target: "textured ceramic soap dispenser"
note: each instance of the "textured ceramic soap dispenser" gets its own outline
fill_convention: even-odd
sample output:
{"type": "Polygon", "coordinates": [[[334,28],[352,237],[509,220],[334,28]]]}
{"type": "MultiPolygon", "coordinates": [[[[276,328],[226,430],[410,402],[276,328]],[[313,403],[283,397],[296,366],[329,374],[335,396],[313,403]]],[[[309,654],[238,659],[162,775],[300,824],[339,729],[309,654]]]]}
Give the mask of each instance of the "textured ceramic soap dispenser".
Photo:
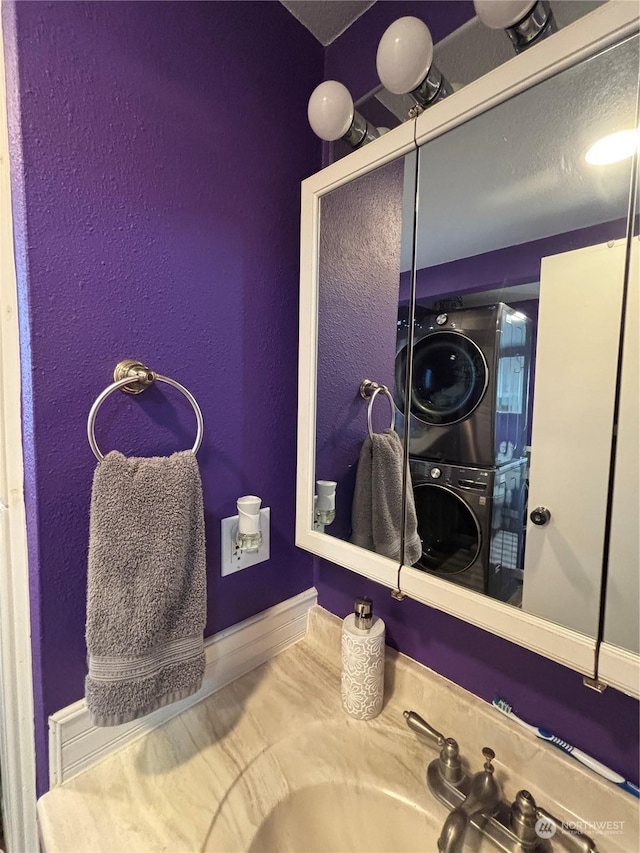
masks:
{"type": "Polygon", "coordinates": [[[382,709],[384,693],[385,626],[383,620],[373,615],[372,600],[365,596],[355,599],[354,612],[343,619],[342,638],[342,666],[341,693],[343,708],[353,717],[360,720],[367,720],[376,717],[382,709]]]}

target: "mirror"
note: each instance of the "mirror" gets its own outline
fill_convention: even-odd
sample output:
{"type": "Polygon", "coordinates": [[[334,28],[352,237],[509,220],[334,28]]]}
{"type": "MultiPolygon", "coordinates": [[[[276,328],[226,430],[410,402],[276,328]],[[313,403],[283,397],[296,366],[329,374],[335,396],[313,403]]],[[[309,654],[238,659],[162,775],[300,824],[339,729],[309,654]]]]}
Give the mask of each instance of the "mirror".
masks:
{"type": "MultiPolygon", "coordinates": [[[[377,435],[396,426],[392,397],[380,391],[373,401],[360,396],[360,384],[367,379],[393,389],[401,259],[407,239],[411,243],[413,231],[413,203],[405,209],[402,200],[414,198],[416,151],[330,191],[321,199],[318,265],[318,322],[316,396],[315,475],[317,481],[315,523],[316,529],[390,558],[394,570],[401,561],[400,536],[384,529],[379,519],[372,516],[371,509],[389,510],[377,501],[358,500],[352,514],[361,452],[366,453],[369,408],[372,431],[377,435]],[[328,500],[334,483],[335,501],[328,500]]],[[[402,512],[402,448],[400,435],[391,436],[400,449],[396,456],[398,479],[394,492],[398,519],[402,512]]],[[[376,488],[377,478],[364,468],[369,459],[364,457],[359,473],[358,490],[376,488]]]]}
{"type": "MultiPolygon", "coordinates": [[[[617,369],[623,305],[631,158],[606,166],[588,165],[583,157],[591,144],[607,133],[635,126],[639,51],[636,14],[620,5],[606,4],[596,12],[433,108],[303,183],[298,522],[298,545],[421,601],[592,675],[600,632],[603,572],[609,533],[609,492],[612,444],[617,414],[617,369]],[[371,547],[354,547],[352,509],[359,452],[367,435],[367,403],[358,394],[363,378],[389,385],[395,404],[395,431],[402,437],[412,496],[422,553],[416,559],[403,550],[403,566],[371,547]],[[337,482],[335,517],[323,527],[311,508],[318,481],[337,482]],[[426,140],[416,155],[407,155],[414,140],[426,140]]],[[[389,428],[387,400],[375,400],[373,431],[389,428]]],[[[410,498],[404,497],[404,522],[411,519],[410,498]]]]}
{"type": "MultiPolygon", "coordinates": [[[[399,329],[396,385],[401,408],[410,396],[409,453],[423,554],[415,567],[596,637],[597,631],[620,325],[631,157],[607,166],[587,163],[589,146],[615,129],[634,128],[638,67],[638,40],[636,36],[531,88],[421,147],[419,154],[412,345],[408,346],[408,328],[399,329]],[[411,353],[411,393],[405,394],[401,382],[411,353]]],[[[407,251],[402,269],[411,268],[411,254],[407,251]]]]}

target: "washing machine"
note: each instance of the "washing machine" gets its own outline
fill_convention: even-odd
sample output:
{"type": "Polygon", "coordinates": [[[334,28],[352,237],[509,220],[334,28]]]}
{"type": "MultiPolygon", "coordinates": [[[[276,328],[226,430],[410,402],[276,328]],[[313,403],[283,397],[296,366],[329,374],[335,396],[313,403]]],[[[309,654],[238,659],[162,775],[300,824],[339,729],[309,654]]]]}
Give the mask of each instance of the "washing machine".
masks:
{"type": "Polygon", "coordinates": [[[410,468],[418,525],[418,533],[422,542],[422,555],[414,567],[497,599],[520,606],[522,593],[527,486],[527,458],[517,459],[497,468],[485,469],[410,458],[410,468]]]}
{"type": "MultiPolygon", "coordinates": [[[[409,450],[411,456],[481,467],[493,467],[524,457],[527,443],[529,378],[531,365],[531,322],[526,316],[503,303],[490,306],[458,309],[437,314],[416,306],[410,402],[409,450]]],[[[405,412],[405,384],[408,344],[408,323],[398,322],[395,388],[396,403],[400,412],[405,412]]]]}

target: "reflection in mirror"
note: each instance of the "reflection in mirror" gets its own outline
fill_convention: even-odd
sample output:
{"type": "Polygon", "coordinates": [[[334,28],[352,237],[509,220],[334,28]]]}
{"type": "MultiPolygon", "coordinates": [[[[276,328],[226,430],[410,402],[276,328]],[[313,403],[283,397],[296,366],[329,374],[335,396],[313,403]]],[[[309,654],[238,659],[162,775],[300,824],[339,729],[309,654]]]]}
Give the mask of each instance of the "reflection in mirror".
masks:
{"type": "Polygon", "coordinates": [[[634,128],[638,69],[638,37],[633,37],[593,58],[563,72],[422,146],[419,156],[415,291],[411,293],[411,248],[405,240],[397,342],[396,377],[397,405],[409,408],[409,453],[422,553],[417,563],[406,558],[405,564],[591,635],[597,636],[624,272],[624,252],[631,160],[595,167],[584,160],[589,145],[613,129],[634,128]],[[408,387],[400,384],[409,358],[411,376],[408,387]]]}
{"type": "MultiPolygon", "coordinates": [[[[392,389],[394,380],[396,335],[403,233],[411,240],[417,152],[408,155],[326,193],[320,203],[320,245],[318,263],[318,335],[315,479],[335,483],[335,514],[330,524],[316,512],[323,499],[317,490],[315,529],[389,557],[400,563],[403,503],[403,442],[394,429],[396,416],[392,393],[370,386],[366,400],[359,391],[364,379],[392,389]]],[[[415,516],[408,532],[416,555],[420,555],[415,516]]]]}

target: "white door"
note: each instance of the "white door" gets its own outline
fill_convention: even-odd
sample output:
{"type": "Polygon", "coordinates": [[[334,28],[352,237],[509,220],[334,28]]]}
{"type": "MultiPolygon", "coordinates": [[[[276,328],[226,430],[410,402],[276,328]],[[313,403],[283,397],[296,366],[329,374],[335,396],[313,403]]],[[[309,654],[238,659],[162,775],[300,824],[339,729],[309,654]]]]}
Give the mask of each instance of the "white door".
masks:
{"type": "Polygon", "coordinates": [[[531,460],[523,594],[523,609],[596,638],[598,630],[605,529],[624,276],[625,241],[616,241],[542,259],[535,379],[531,460]],[[540,506],[550,510],[550,520],[540,526],[531,522],[531,512],[540,506]]]}

